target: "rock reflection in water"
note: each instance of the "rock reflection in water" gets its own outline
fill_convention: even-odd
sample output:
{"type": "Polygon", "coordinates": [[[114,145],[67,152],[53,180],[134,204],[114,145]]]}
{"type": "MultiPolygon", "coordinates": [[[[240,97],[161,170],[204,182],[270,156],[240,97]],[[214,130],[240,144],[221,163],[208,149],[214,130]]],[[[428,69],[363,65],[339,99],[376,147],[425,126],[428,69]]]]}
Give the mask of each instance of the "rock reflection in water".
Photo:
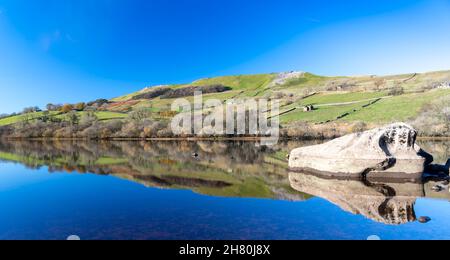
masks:
{"type": "MultiPolygon", "coordinates": [[[[289,177],[291,185],[295,190],[322,198],[338,206],[342,209],[353,214],[361,215],[376,222],[392,225],[400,225],[416,221],[417,219],[414,208],[417,198],[426,197],[440,198],[444,195],[432,191],[431,187],[437,183],[430,182],[425,183],[385,183],[355,180],[329,179],[318,177],[308,173],[302,173],[290,172],[289,177]]],[[[448,193],[444,196],[448,198],[448,193]]]]}

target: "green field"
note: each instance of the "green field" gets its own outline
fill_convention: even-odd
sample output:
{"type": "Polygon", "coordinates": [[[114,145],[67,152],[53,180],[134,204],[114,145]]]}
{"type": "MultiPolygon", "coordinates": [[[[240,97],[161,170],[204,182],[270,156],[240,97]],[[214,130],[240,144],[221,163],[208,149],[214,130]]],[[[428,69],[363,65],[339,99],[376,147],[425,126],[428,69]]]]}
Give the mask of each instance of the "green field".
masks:
{"type": "Polygon", "coordinates": [[[317,123],[330,120],[346,122],[362,121],[368,123],[388,123],[396,121],[406,121],[411,120],[418,116],[423,107],[435,100],[443,96],[450,96],[450,90],[440,90],[427,93],[413,94],[409,94],[393,97],[386,97],[381,99],[376,103],[364,108],[363,106],[370,103],[369,99],[372,98],[382,97],[382,94],[372,93],[365,95],[358,93],[318,96],[306,99],[303,104],[310,104],[319,105],[313,112],[305,112],[301,109],[292,112],[281,116],[280,121],[283,124],[289,124],[298,121],[317,123]],[[340,105],[319,106],[338,102],[352,102],[362,100],[361,102],[349,104],[340,105]],[[349,112],[349,115],[341,119],[336,120],[337,117],[349,112]],[[357,99],[358,95],[360,99],[357,99]]]}
{"type": "Polygon", "coordinates": [[[319,108],[311,112],[304,112],[300,109],[292,112],[288,114],[282,115],[280,118],[280,124],[288,124],[300,121],[313,123],[317,123],[324,122],[328,120],[335,120],[339,116],[351,112],[355,109],[358,109],[363,105],[359,104],[352,104],[354,105],[349,105],[333,107],[325,107],[319,108]]]}
{"type": "MultiPolygon", "coordinates": [[[[1,119],[0,120],[0,126],[2,126],[11,125],[19,122],[25,120],[26,117],[23,115],[16,115],[18,116],[13,116],[1,119]]],[[[38,117],[43,115],[43,113],[41,112],[34,112],[36,113],[31,113],[27,114],[27,117],[33,118],[38,117]]]]}
{"type": "MultiPolygon", "coordinates": [[[[43,113],[41,112],[37,112],[35,113],[31,113],[27,115],[27,117],[22,116],[24,115],[19,115],[6,118],[2,119],[0,119],[0,126],[2,126],[11,125],[19,122],[24,120],[26,118],[36,118],[43,115],[43,113]]],[[[102,121],[116,119],[122,119],[127,117],[127,115],[128,114],[105,111],[98,111],[100,112],[95,112],[95,114],[98,118],[98,119],[102,121]]],[[[61,119],[65,117],[65,114],[53,113],[53,117],[54,116],[61,119]]],[[[77,112],[77,114],[81,117],[85,112],[77,112]]]]}
{"type": "Polygon", "coordinates": [[[13,116],[11,117],[0,119],[0,126],[4,126],[14,124],[18,122],[19,122],[21,117],[17,116],[13,116]]]}
{"type": "Polygon", "coordinates": [[[316,95],[302,100],[303,104],[315,105],[319,105],[336,103],[340,103],[360,101],[377,98],[383,97],[387,96],[386,92],[356,92],[352,93],[341,93],[337,94],[329,93],[316,95]]]}
{"type": "Polygon", "coordinates": [[[203,79],[193,82],[192,85],[197,86],[220,84],[230,87],[234,90],[246,90],[244,91],[255,90],[261,88],[267,85],[275,78],[276,74],[261,74],[257,75],[250,75],[228,76],[207,79],[203,79]]]}
{"type": "MultiPolygon", "coordinates": [[[[99,120],[103,120],[101,121],[107,120],[118,119],[122,119],[127,117],[127,114],[123,113],[119,113],[106,111],[98,111],[100,112],[95,112],[95,114],[99,120]]],[[[80,116],[86,112],[79,112],[80,116]]]]}
{"type": "Polygon", "coordinates": [[[415,118],[420,112],[424,106],[441,97],[450,95],[450,90],[440,90],[438,91],[432,91],[427,93],[413,94],[408,94],[387,99],[384,99],[377,103],[345,118],[344,121],[359,121],[381,123],[388,123],[396,121],[407,121],[415,118]]]}

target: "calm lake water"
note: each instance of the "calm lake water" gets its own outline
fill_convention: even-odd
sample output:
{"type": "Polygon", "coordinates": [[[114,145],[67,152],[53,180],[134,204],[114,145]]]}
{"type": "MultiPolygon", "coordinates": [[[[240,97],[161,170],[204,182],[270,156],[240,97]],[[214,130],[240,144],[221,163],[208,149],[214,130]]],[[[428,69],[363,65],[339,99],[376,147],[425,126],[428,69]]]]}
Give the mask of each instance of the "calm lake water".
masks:
{"type": "MultiPolygon", "coordinates": [[[[386,239],[450,239],[450,194],[446,185],[441,193],[433,191],[432,187],[439,183],[376,183],[369,185],[355,181],[327,180],[300,173],[290,173],[287,168],[286,156],[291,149],[310,144],[297,142],[281,143],[273,147],[263,147],[247,142],[72,142],[4,142],[0,143],[0,239],[64,239],[73,234],[85,239],[322,239],[353,239],[364,240],[373,235],[386,239]],[[395,197],[385,197],[379,187],[395,191],[395,197]],[[425,224],[419,223],[418,219],[423,216],[431,217],[431,221],[425,224]]],[[[434,155],[436,163],[444,163],[450,156],[450,142],[421,142],[421,146],[434,155]]]]}

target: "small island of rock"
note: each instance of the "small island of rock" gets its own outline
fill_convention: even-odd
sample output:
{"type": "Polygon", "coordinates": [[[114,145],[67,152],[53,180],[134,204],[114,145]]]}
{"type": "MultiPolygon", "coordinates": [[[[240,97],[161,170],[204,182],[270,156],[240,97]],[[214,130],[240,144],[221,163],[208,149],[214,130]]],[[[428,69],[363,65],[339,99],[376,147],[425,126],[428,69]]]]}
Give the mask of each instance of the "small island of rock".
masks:
{"type": "Polygon", "coordinates": [[[401,179],[421,179],[426,167],[433,162],[433,157],[421,149],[416,143],[417,131],[407,124],[401,123],[396,123],[385,127],[374,129],[369,131],[348,135],[320,145],[299,148],[292,151],[289,158],[289,168],[294,171],[309,172],[329,177],[336,178],[342,177],[347,178],[358,178],[365,177],[369,174],[375,177],[401,179]]]}

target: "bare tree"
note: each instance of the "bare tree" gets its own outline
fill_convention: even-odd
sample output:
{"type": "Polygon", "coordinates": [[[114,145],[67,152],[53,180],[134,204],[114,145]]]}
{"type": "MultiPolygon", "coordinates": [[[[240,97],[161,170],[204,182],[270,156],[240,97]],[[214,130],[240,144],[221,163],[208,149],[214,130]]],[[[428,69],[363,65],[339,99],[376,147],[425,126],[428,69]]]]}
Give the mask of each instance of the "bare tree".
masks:
{"type": "Polygon", "coordinates": [[[73,127],[73,125],[77,125],[78,124],[80,119],[79,120],[79,116],[76,112],[72,111],[68,113],[67,112],[66,119],[73,127]]]}
{"type": "Polygon", "coordinates": [[[133,121],[138,122],[144,121],[143,120],[148,118],[151,116],[151,112],[150,109],[146,108],[137,108],[129,114],[129,118],[133,121]]]}
{"type": "Polygon", "coordinates": [[[386,80],[382,78],[378,78],[380,79],[375,80],[374,84],[377,91],[378,89],[378,91],[381,90],[386,84],[386,80]]]}

